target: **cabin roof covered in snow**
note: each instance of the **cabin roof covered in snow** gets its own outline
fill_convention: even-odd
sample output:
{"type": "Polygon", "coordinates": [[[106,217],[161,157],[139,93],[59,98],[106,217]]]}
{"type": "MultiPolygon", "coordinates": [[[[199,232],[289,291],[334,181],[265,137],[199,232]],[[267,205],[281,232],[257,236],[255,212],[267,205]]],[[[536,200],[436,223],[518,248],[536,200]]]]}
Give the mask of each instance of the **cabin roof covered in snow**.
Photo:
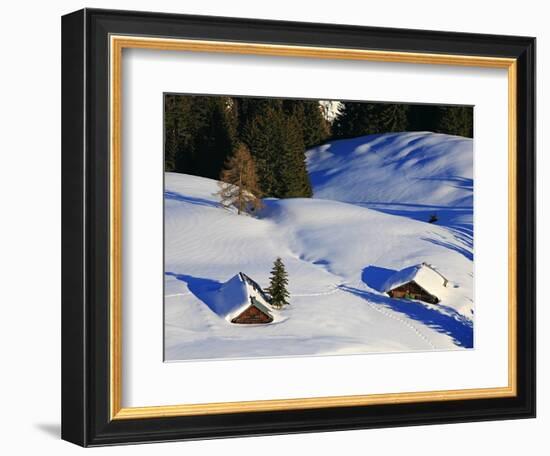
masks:
{"type": "Polygon", "coordinates": [[[266,300],[266,296],[259,285],[243,273],[239,272],[218,289],[213,297],[213,310],[219,315],[229,321],[238,316],[251,305],[253,305],[265,313],[273,317],[275,312],[266,300]]]}
{"type": "Polygon", "coordinates": [[[387,292],[412,281],[413,281],[429,293],[437,297],[441,297],[446,292],[447,279],[432,266],[425,263],[412,266],[396,272],[388,278],[383,287],[383,291],[387,292]]]}

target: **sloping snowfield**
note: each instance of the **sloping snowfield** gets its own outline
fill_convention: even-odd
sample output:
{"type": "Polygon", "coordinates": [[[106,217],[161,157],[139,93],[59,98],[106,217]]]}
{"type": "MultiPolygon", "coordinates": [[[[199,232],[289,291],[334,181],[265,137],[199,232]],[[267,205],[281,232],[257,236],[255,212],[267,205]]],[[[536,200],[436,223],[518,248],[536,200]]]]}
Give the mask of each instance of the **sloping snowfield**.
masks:
{"type": "Polygon", "coordinates": [[[265,199],[266,207],[257,217],[239,215],[218,206],[217,181],[195,176],[167,173],[165,189],[165,357],[167,361],[198,359],[286,356],[457,349],[473,346],[472,141],[463,138],[427,133],[403,133],[366,137],[333,142],[308,151],[308,167],[314,191],[313,199],[265,199]],[[233,325],[213,310],[207,298],[241,270],[266,288],[273,260],[281,256],[289,274],[290,306],[281,311],[282,317],[270,325],[233,325]],[[390,298],[381,291],[383,283],[396,271],[423,262],[431,263],[452,282],[440,304],[434,305],[390,298]],[[435,224],[426,223],[431,212],[436,212],[440,220],[435,224]]]}

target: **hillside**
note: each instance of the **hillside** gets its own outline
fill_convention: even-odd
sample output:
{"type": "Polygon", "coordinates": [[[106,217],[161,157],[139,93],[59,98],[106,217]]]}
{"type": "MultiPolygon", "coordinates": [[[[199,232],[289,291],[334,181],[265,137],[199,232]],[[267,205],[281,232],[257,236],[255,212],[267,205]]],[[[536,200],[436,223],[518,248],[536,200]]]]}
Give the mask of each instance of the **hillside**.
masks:
{"type": "Polygon", "coordinates": [[[467,138],[423,132],[412,132],[368,136],[330,142],[308,151],[307,156],[308,171],[314,192],[314,197],[351,203],[398,215],[402,215],[424,221],[429,220],[431,214],[437,214],[439,224],[472,234],[473,186],[473,141],[467,138]]]}
{"type": "Polygon", "coordinates": [[[278,356],[454,349],[473,346],[472,248],[461,237],[469,235],[448,224],[430,224],[422,220],[423,204],[448,209],[454,224],[458,218],[455,209],[466,207],[468,189],[450,187],[450,177],[467,173],[457,168],[446,173],[443,152],[438,160],[411,151],[411,142],[438,150],[438,139],[458,155],[471,152],[459,138],[421,133],[393,135],[385,140],[369,137],[332,143],[308,152],[308,164],[315,195],[313,199],[267,199],[265,208],[257,218],[239,215],[218,206],[217,181],[188,175],[167,173],[165,193],[165,356],[167,360],[278,356]],[[266,288],[272,261],[281,255],[289,273],[290,305],[273,324],[245,327],[231,324],[208,306],[209,296],[241,270],[266,288]],[[430,262],[452,282],[440,305],[391,299],[382,290],[383,283],[396,271],[420,262],[430,262]],[[383,192],[384,179],[377,179],[378,188],[360,184],[356,168],[373,159],[364,151],[378,151],[379,166],[389,182],[402,169],[389,155],[407,169],[407,176],[426,190],[425,203],[404,185],[394,185],[399,197],[383,192]],[[399,205],[399,198],[409,205],[409,211],[394,216],[390,204],[399,205]],[[372,195],[378,195],[379,207],[370,207],[372,195]],[[390,152],[390,142],[402,150],[390,152]],[[355,160],[355,166],[347,165],[350,160],[355,160]],[[415,170],[414,163],[424,171],[415,170]]]}

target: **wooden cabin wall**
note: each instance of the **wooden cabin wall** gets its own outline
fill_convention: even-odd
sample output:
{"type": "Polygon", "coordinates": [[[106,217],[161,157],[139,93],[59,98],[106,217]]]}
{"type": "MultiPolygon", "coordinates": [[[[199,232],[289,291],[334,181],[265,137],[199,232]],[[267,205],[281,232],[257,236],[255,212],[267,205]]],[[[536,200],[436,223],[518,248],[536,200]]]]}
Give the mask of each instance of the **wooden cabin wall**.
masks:
{"type": "Polygon", "coordinates": [[[434,304],[439,302],[438,298],[428,293],[415,282],[412,281],[395,288],[388,293],[391,297],[396,298],[403,298],[407,295],[411,295],[415,299],[434,304]]]}

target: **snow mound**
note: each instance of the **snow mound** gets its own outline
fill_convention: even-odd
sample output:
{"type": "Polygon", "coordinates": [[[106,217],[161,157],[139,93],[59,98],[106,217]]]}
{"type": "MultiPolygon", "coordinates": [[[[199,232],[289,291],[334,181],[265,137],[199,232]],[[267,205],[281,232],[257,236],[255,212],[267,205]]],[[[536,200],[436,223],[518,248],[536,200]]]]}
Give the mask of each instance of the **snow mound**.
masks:
{"type": "Polygon", "coordinates": [[[248,291],[246,285],[240,273],[239,273],[223,284],[221,286],[217,291],[213,292],[213,296],[211,309],[220,316],[230,320],[236,315],[237,315],[250,305],[248,291]]]}
{"type": "Polygon", "coordinates": [[[448,280],[440,273],[431,266],[425,263],[416,265],[398,271],[389,277],[383,287],[383,291],[387,292],[409,282],[414,280],[422,288],[440,299],[444,298],[447,294],[447,290],[448,280]]]}
{"type": "Polygon", "coordinates": [[[272,317],[274,322],[280,320],[278,312],[267,302],[265,295],[259,286],[241,271],[229,280],[221,285],[218,290],[211,293],[210,300],[210,308],[220,316],[229,321],[241,314],[246,309],[250,306],[252,302],[261,310],[272,317]]]}

